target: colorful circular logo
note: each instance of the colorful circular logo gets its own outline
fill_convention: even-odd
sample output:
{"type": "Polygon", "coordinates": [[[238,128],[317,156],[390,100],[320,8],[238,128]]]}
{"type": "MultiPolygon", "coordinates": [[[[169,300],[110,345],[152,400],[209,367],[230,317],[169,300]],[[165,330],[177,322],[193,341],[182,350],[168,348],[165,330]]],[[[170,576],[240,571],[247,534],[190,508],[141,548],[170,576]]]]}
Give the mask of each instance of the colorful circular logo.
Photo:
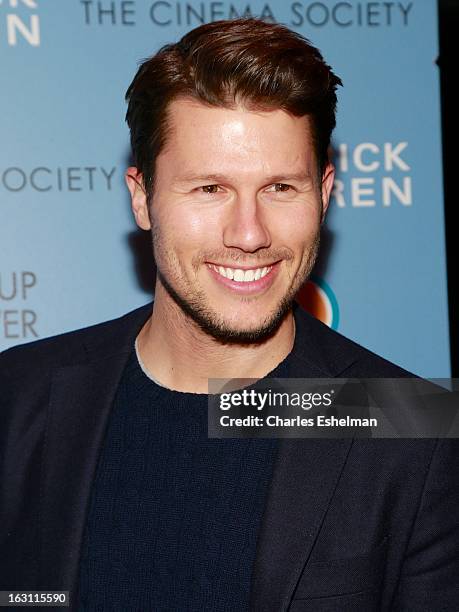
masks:
{"type": "Polygon", "coordinates": [[[339,309],[336,297],[329,285],[322,279],[312,275],[309,280],[305,283],[298,293],[296,299],[299,304],[309,313],[333,329],[337,330],[339,323],[339,309]]]}

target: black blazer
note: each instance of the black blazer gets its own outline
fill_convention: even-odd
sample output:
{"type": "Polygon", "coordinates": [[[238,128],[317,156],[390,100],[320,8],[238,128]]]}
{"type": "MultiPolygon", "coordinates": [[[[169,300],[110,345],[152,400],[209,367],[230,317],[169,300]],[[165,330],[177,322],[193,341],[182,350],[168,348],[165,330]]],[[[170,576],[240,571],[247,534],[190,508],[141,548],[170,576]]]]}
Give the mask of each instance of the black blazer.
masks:
{"type": "MultiPolygon", "coordinates": [[[[258,540],[251,590],[251,610],[263,612],[300,612],[402,610],[413,612],[459,611],[459,452],[457,440],[283,439],[280,443],[258,540]]],[[[108,418],[120,377],[138,332],[151,313],[151,303],[113,321],[13,348],[0,355],[0,467],[1,507],[0,530],[0,590],[70,590],[72,611],[76,609],[80,551],[92,484],[108,418]]],[[[292,363],[294,377],[398,377],[408,373],[339,335],[297,308],[295,314],[298,341],[292,363]]]]}

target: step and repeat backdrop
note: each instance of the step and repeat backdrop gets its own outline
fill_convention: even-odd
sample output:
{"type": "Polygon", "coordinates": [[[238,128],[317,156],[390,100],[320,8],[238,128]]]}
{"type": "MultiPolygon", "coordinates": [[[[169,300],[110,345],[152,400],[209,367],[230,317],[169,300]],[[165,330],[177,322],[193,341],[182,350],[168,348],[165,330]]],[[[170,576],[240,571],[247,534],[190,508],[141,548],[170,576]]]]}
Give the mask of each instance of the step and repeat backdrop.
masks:
{"type": "Polygon", "coordinates": [[[2,90],[0,98],[0,350],[113,318],[151,300],[154,275],[148,236],[136,229],[122,175],[131,161],[124,95],[140,61],[201,23],[247,15],[280,21],[314,42],[345,85],[339,90],[338,125],[332,142],[337,178],[324,235],[321,256],[313,277],[298,296],[301,304],[338,331],[417,374],[429,377],[450,376],[443,208],[436,1],[288,1],[76,0],[0,0],[0,59],[2,90]]]}

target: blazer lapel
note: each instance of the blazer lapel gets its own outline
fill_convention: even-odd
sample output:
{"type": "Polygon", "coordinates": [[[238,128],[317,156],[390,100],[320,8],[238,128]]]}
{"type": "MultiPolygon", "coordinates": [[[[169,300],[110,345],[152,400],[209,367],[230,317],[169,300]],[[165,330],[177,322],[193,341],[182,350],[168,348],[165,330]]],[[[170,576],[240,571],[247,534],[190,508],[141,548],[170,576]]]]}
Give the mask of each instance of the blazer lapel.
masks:
{"type": "Polygon", "coordinates": [[[41,552],[40,557],[40,583],[50,589],[70,590],[70,609],[74,610],[76,606],[80,552],[91,488],[112,404],[115,398],[117,387],[137,334],[151,312],[151,305],[147,305],[113,324],[109,334],[94,334],[95,345],[86,346],[87,358],[85,362],[58,368],[54,373],[50,395],[42,473],[40,519],[41,552]]]}
{"type": "Polygon", "coordinates": [[[279,443],[277,456],[259,536],[252,580],[250,610],[258,612],[280,612],[287,609],[300,575],[308,559],[352,443],[352,439],[282,439],[279,443]]]}
{"type": "MultiPolygon", "coordinates": [[[[280,439],[279,445],[258,539],[252,578],[250,601],[250,610],[256,612],[279,612],[287,610],[301,573],[308,560],[352,444],[352,439],[309,439],[280,439]]],[[[338,339],[324,326],[298,307],[294,307],[296,330],[295,343],[289,360],[291,364],[288,374],[289,378],[309,378],[336,377],[357,358],[353,351],[340,350],[338,339]]]]}

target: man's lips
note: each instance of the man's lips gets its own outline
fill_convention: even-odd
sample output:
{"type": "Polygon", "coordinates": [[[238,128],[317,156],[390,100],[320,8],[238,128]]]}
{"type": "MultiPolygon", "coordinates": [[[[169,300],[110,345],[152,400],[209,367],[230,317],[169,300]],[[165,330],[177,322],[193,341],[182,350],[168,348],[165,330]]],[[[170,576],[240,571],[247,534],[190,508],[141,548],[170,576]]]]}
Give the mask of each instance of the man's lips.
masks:
{"type": "Polygon", "coordinates": [[[274,265],[280,261],[270,262],[249,266],[239,265],[235,266],[234,263],[230,264],[225,264],[217,262],[209,261],[204,262],[209,265],[213,265],[219,267],[229,268],[234,270],[238,269],[245,270],[255,270],[259,268],[270,267],[274,265]]]}
{"type": "Polygon", "coordinates": [[[214,279],[222,285],[239,293],[247,294],[248,293],[257,293],[269,287],[273,282],[278,272],[280,265],[280,260],[263,266],[239,266],[241,267],[225,266],[211,262],[206,262],[207,268],[214,279]]]}

